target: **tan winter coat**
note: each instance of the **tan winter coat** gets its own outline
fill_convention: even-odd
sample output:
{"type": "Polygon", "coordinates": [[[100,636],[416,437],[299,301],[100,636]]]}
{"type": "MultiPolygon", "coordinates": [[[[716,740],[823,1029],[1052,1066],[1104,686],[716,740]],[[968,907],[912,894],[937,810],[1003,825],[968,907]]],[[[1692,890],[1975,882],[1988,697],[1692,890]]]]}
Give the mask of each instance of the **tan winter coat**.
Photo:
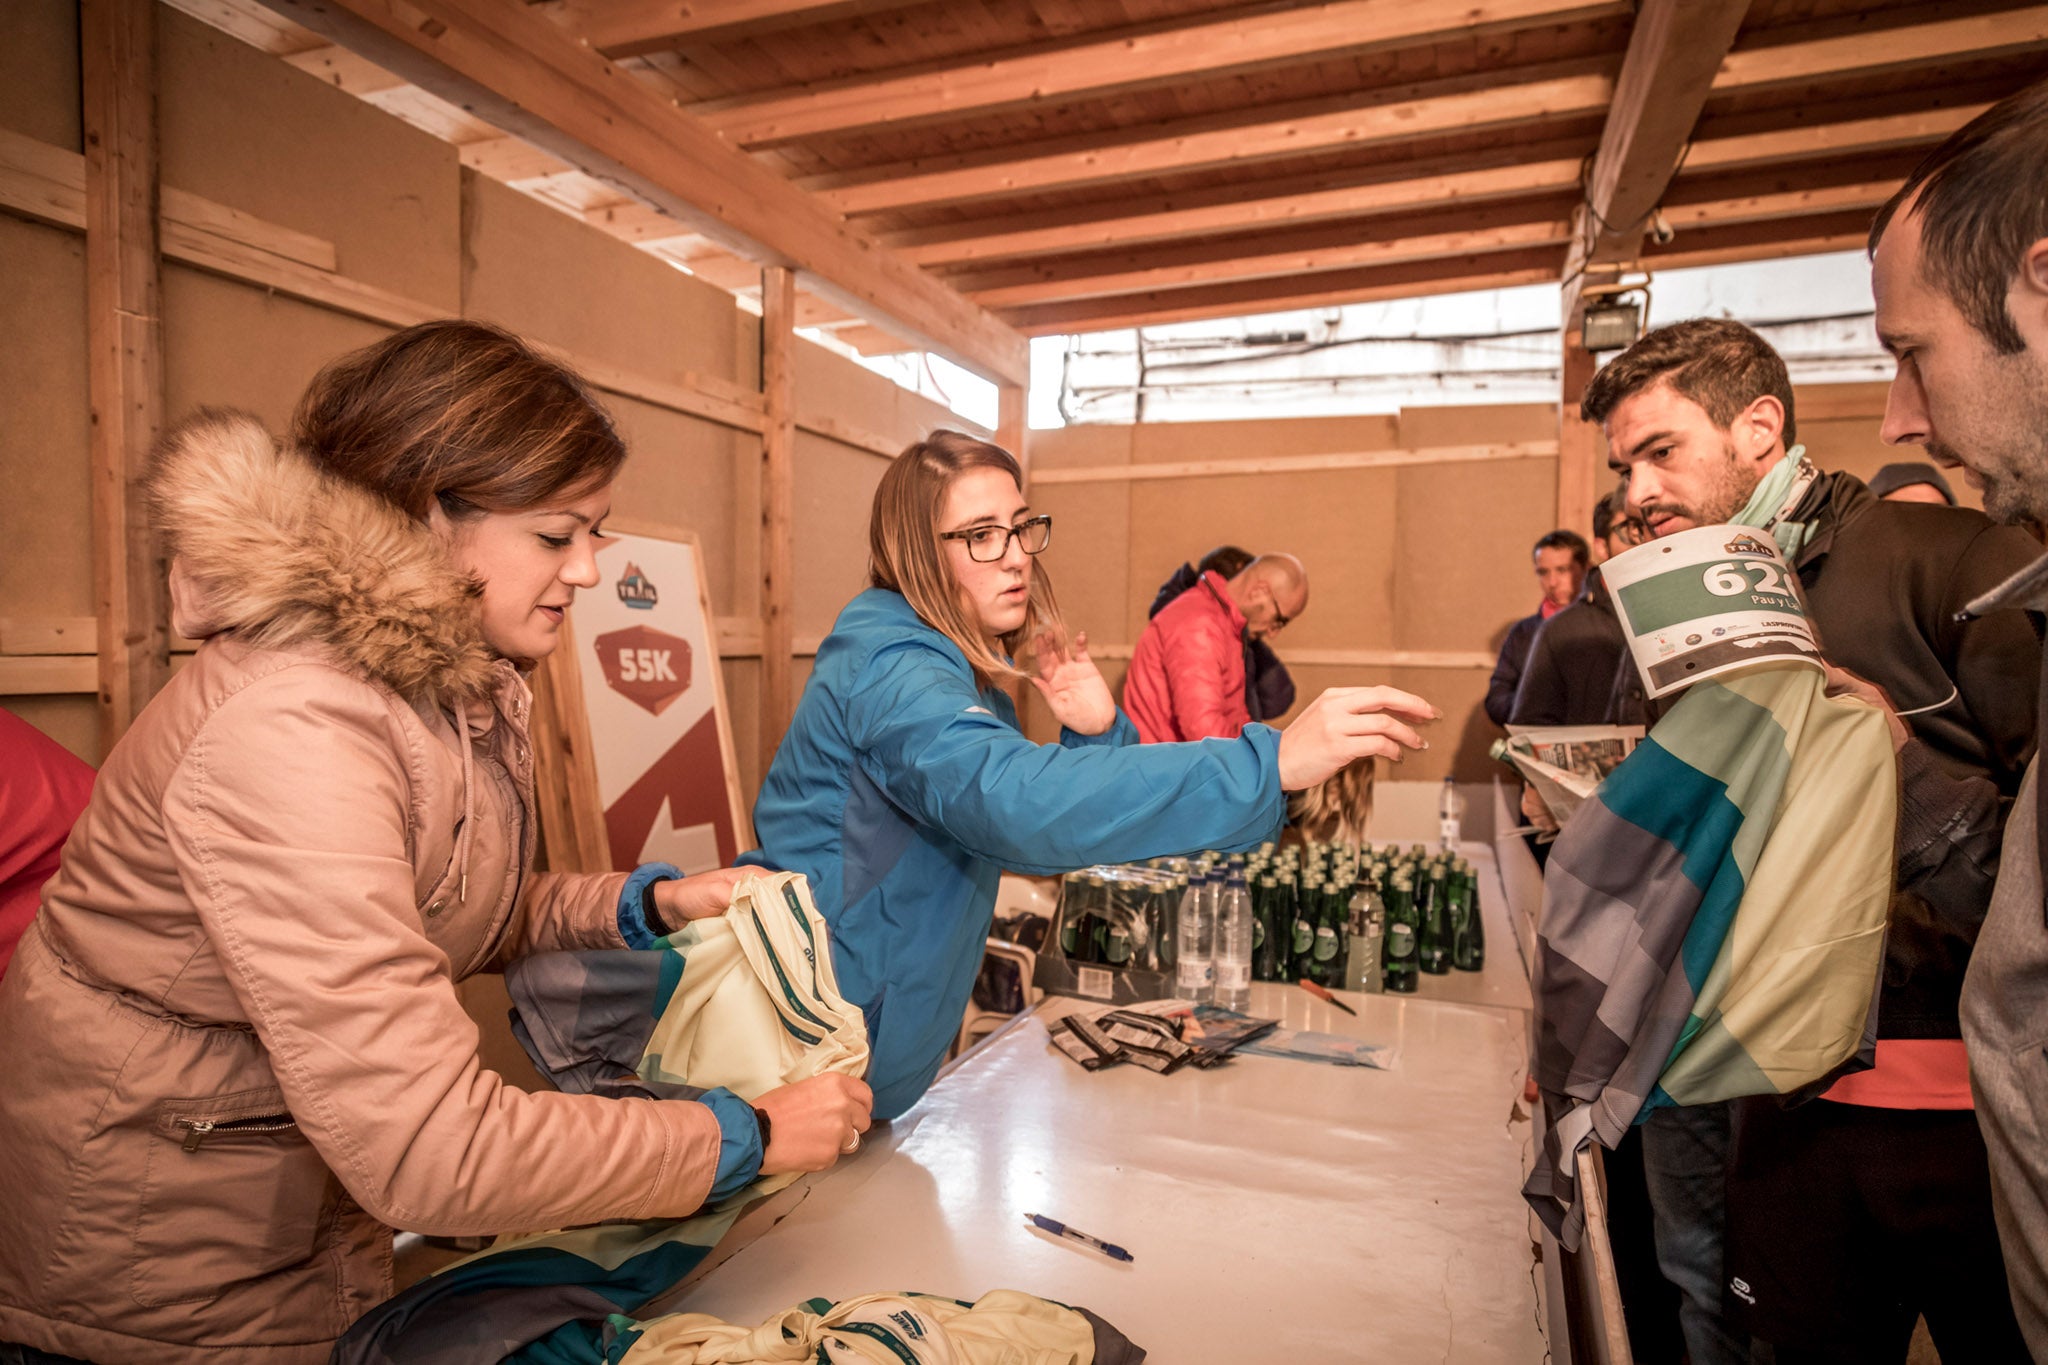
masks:
{"type": "Polygon", "coordinates": [[[390,1227],[442,1234],[488,1234],[694,1211],[714,1179],[720,1133],[703,1105],[518,1092],[477,1063],[478,1033],[458,1002],[454,982],[531,951],[622,946],[614,911],[623,878],[536,875],[528,691],[512,667],[485,652],[467,593],[429,532],[369,495],[327,479],[245,417],[209,413],[178,433],[156,477],[156,512],[174,553],[175,628],[207,641],[113,750],[0,995],[0,1339],[105,1362],[325,1362],[333,1339],[391,1288],[390,1227]]]}

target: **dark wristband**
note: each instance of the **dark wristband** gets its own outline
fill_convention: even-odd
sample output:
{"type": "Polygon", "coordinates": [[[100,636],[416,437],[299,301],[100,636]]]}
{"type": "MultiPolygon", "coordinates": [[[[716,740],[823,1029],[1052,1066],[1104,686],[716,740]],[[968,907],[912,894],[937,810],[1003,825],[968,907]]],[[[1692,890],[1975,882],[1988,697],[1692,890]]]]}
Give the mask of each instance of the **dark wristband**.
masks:
{"type": "Polygon", "coordinates": [[[753,1113],[756,1119],[760,1138],[764,1155],[771,1141],[771,1121],[769,1115],[762,1109],[755,1107],[753,1113]]]}
{"type": "Polygon", "coordinates": [[[645,884],[641,891],[641,910],[643,919],[657,937],[664,937],[675,931],[666,922],[657,909],[655,897],[655,888],[664,881],[671,878],[657,877],[645,884]]]}

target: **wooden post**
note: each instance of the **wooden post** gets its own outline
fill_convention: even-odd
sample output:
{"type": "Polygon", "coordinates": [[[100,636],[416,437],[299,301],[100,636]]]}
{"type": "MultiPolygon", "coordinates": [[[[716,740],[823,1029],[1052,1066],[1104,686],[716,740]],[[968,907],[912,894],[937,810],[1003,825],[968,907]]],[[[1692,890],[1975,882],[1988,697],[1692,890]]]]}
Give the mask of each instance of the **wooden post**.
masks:
{"type": "Polygon", "coordinates": [[[82,0],[80,30],[86,204],[87,330],[89,353],[90,446],[101,753],[107,752],[169,675],[163,565],[152,541],[141,485],[163,418],[159,276],[155,0],[82,0]]]}
{"type": "Polygon", "coordinates": [[[785,267],[768,267],[762,271],[762,384],[765,412],[762,443],[760,589],[763,682],[759,718],[760,771],[763,782],[792,714],[793,648],[792,594],[793,556],[792,538],[795,419],[793,364],[795,305],[795,271],[785,267]]]}
{"type": "Polygon", "coordinates": [[[1580,398],[1598,368],[1593,354],[1583,346],[1580,334],[1575,330],[1564,333],[1559,418],[1558,484],[1556,526],[1590,536],[1593,506],[1598,496],[1601,434],[1597,427],[1581,418],[1580,398]]]}
{"type": "Polygon", "coordinates": [[[995,443],[1012,454],[1024,471],[1027,494],[1030,475],[1030,461],[1027,447],[1026,390],[1023,386],[1005,384],[998,387],[998,418],[995,434],[995,443]]]}

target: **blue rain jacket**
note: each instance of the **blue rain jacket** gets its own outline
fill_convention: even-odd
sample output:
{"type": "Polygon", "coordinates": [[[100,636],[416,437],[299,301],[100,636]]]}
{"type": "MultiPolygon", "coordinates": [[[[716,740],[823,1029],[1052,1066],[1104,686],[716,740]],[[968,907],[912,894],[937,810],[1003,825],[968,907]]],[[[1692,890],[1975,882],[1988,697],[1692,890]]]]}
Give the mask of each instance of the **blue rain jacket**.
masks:
{"type": "Polygon", "coordinates": [[[869,588],[847,605],[819,650],[811,677],[756,803],[754,821],[762,846],[740,862],[804,874],[829,926],[840,989],[867,1016],[876,1117],[896,1117],[925,1093],[956,1035],[981,962],[1001,869],[1051,875],[1090,865],[1217,849],[1245,849],[1275,835],[1285,814],[1277,762],[1278,731],[1254,723],[1238,738],[1143,746],[1125,715],[1101,737],[1063,732],[1060,745],[1037,745],[1021,735],[1012,701],[998,689],[978,689],[964,654],[894,591],[869,588]]]}

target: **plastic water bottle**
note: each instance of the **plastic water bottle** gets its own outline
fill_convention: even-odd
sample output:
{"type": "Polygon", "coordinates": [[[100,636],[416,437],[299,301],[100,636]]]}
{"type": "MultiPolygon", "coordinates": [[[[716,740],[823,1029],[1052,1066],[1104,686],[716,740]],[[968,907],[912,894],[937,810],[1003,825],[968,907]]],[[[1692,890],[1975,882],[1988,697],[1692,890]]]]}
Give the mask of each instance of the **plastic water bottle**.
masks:
{"type": "Polygon", "coordinates": [[[1221,893],[1216,924],[1214,979],[1214,1004],[1241,1011],[1249,1004],[1252,969],[1253,920],[1250,897],[1243,876],[1234,871],[1229,876],[1221,893]]]}
{"type": "Polygon", "coordinates": [[[1181,902],[1178,917],[1176,955],[1176,997],[1195,1002],[1210,1001],[1213,987],[1213,957],[1216,893],[1213,875],[1205,873],[1191,882],[1181,902]]]}
{"type": "Polygon", "coordinates": [[[1465,801],[1453,778],[1447,776],[1443,783],[1439,803],[1441,851],[1455,854],[1462,839],[1462,819],[1465,809],[1465,801]]]}

